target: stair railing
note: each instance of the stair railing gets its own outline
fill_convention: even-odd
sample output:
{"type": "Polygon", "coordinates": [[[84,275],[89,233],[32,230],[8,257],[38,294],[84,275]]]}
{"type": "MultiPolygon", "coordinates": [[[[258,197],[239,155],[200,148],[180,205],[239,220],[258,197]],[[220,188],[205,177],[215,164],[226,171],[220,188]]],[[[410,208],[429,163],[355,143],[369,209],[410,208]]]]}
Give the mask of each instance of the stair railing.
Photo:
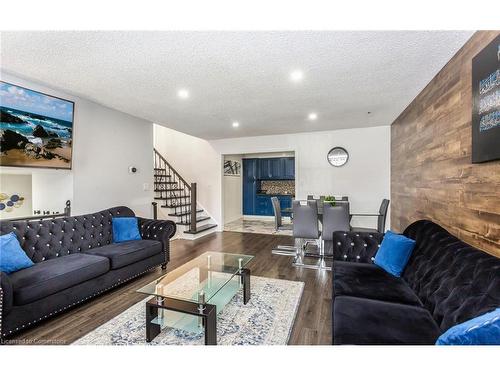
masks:
{"type": "Polygon", "coordinates": [[[189,222],[190,230],[196,232],[197,223],[196,196],[196,183],[189,184],[167,161],[155,148],[154,151],[154,173],[155,177],[154,182],[154,190],[159,192],[159,197],[166,202],[165,206],[174,209],[174,214],[181,218],[181,223],[187,224],[189,222]],[[164,174],[159,172],[164,170],[166,171],[164,174]]]}

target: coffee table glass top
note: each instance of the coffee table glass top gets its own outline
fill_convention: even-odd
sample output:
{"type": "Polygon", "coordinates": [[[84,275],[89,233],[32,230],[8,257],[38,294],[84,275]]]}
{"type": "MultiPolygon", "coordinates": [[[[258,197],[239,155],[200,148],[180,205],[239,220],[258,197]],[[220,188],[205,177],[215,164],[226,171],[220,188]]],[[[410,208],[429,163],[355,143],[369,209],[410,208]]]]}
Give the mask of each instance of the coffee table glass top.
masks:
{"type": "Polygon", "coordinates": [[[207,252],[173,270],[136,291],[153,296],[171,298],[193,302],[203,302],[207,303],[238,274],[240,269],[245,267],[254,257],[249,255],[214,252],[207,252]]]}

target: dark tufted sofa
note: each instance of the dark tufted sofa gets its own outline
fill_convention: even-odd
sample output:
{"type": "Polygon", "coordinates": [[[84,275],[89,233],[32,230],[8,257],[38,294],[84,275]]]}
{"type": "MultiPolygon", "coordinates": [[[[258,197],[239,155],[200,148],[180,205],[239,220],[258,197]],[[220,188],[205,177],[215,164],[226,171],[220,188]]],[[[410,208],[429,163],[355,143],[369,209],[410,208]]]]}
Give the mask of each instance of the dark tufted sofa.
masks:
{"type": "Polygon", "coordinates": [[[172,221],[138,218],[142,240],[113,243],[111,218],[121,216],[129,217],[135,215],[133,211],[126,207],[116,207],[89,215],[32,221],[0,221],[0,235],[7,234],[13,231],[17,236],[23,249],[35,264],[34,266],[8,274],[0,272],[0,336],[4,338],[106,291],[114,287],[161,265],[165,267],[169,259],[169,239],[175,234],[176,226],[172,221]]]}
{"type": "Polygon", "coordinates": [[[372,263],[384,235],[376,233],[334,232],[333,253],[334,257],[332,317],[333,344],[433,344],[440,335],[453,326],[493,310],[500,306],[500,259],[472,247],[461,241],[433,222],[422,219],[410,225],[403,233],[416,241],[416,246],[401,278],[394,277],[372,263]]]}

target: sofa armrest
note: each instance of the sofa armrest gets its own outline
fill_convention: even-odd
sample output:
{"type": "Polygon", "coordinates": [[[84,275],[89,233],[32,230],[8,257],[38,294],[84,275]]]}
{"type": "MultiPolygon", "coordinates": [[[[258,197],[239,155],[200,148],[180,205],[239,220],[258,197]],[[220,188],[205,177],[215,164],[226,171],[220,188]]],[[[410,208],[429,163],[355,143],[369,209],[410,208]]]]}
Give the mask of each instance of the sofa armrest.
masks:
{"type": "Polygon", "coordinates": [[[354,232],[350,231],[348,232],[341,231],[333,233],[333,256],[334,260],[365,263],[372,263],[375,256],[382,241],[384,234],[376,232],[371,233],[367,232],[354,232]]]}
{"type": "Polygon", "coordinates": [[[6,273],[0,271],[0,335],[1,333],[1,324],[2,316],[6,316],[10,311],[12,307],[13,301],[13,291],[11,281],[9,277],[6,273]]]}
{"type": "Polygon", "coordinates": [[[141,236],[144,239],[156,240],[161,242],[165,253],[165,264],[170,260],[169,241],[176,233],[176,225],[173,221],[169,220],[158,220],[143,218],[138,217],[138,220],[141,236]]]}

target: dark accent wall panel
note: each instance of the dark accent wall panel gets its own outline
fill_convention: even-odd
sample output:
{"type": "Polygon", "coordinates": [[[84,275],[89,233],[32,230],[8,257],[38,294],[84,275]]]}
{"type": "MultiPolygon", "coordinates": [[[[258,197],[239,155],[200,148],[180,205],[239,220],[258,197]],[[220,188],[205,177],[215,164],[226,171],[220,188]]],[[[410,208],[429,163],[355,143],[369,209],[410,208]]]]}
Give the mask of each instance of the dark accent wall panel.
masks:
{"type": "Polygon", "coordinates": [[[485,251],[500,257],[500,161],[496,161],[472,165],[471,156],[472,79],[471,74],[472,58],[498,35],[499,31],[478,31],[472,37],[398,117],[391,126],[391,226],[400,232],[415,220],[426,218],[438,223],[464,241],[485,251]]]}

